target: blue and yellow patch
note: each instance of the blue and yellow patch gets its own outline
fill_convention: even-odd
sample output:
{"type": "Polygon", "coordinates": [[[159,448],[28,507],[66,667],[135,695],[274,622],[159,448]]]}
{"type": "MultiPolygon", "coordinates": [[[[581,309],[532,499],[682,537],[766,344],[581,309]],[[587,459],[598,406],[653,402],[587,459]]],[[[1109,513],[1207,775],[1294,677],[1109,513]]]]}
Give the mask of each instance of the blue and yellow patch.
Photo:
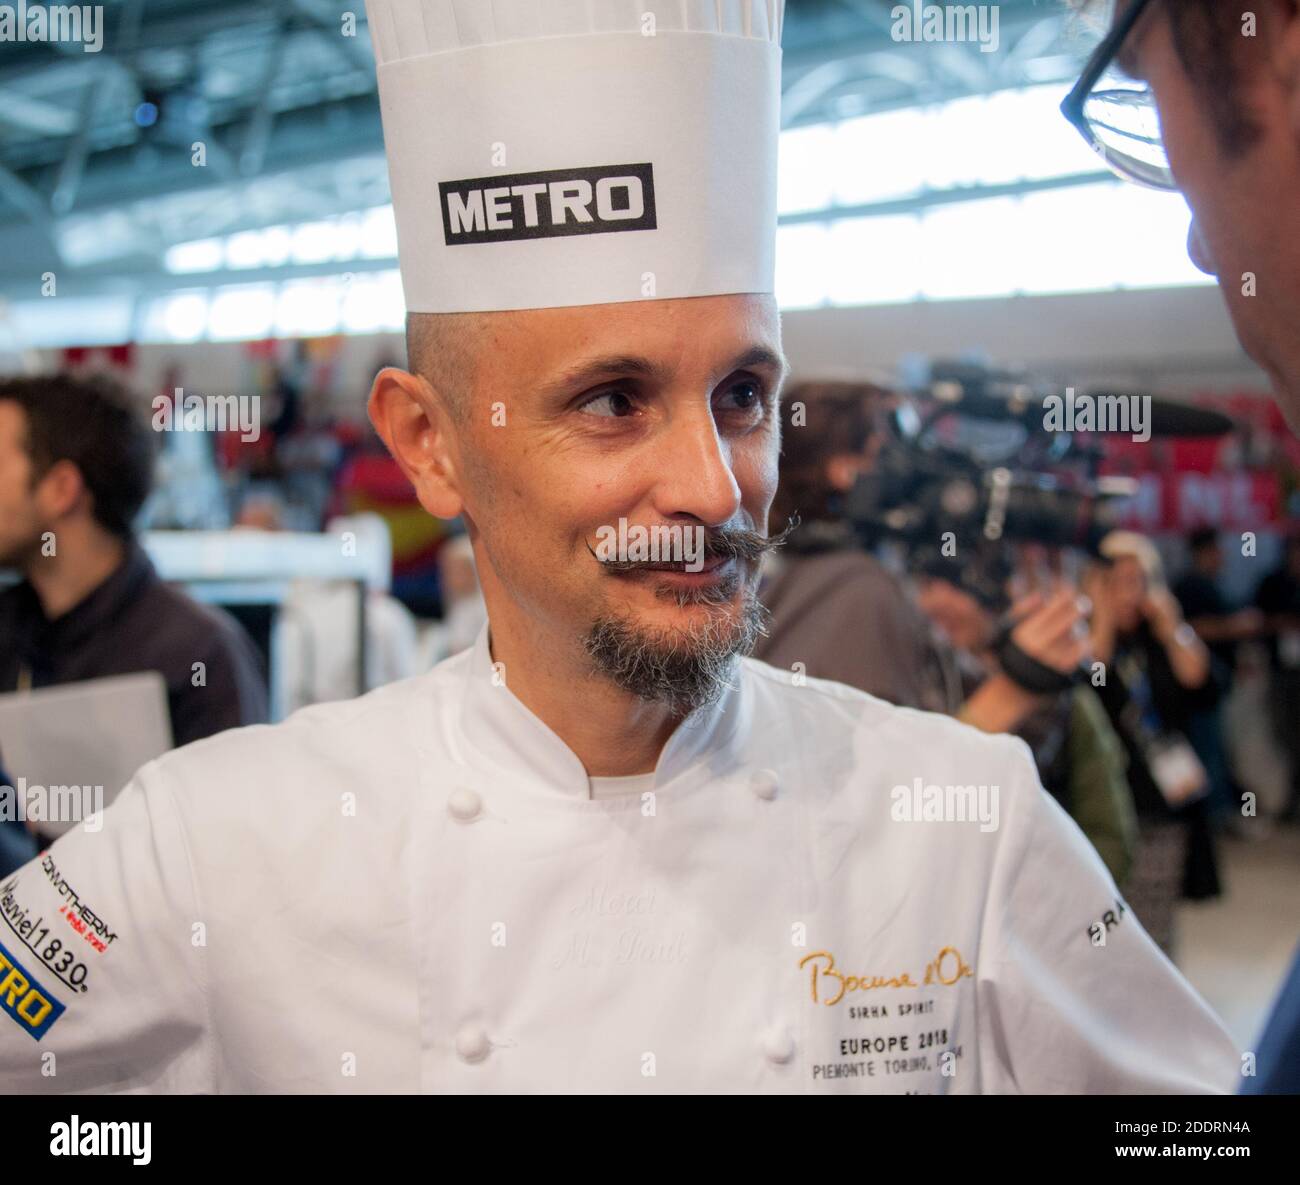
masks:
{"type": "Polygon", "coordinates": [[[65,1006],[53,998],[27,971],[4,945],[0,943],[0,1006],[21,1028],[35,1039],[39,1040],[64,1011],[65,1006]]]}

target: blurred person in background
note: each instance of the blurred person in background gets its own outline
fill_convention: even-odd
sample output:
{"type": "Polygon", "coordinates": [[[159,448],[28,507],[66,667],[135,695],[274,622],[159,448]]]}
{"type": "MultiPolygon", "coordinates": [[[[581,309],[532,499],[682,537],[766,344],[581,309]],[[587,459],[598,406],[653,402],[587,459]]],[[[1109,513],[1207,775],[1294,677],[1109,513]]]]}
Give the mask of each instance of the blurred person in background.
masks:
{"type": "Polygon", "coordinates": [[[863,549],[840,510],[841,500],[870,462],[882,439],[877,420],[892,400],[891,392],[867,382],[805,382],[788,386],[781,404],[782,438],[779,486],[769,519],[780,526],[798,516],[800,523],[781,550],[764,556],[759,596],[771,613],[767,634],[758,641],[754,657],[786,670],[797,669],[806,676],[846,683],[897,705],[943,711],[948,707],[941,661],[932,644],[925,621],[910,602],[900,582],[872,555],[863,549]]]}
{"type": "Polygon", "coordinates": [[[1219,586],[1224,559],[1217,529],[1207,526],[1196,529],[1189,537],[1190,569],[1173,585],[1173,592],[1188,623],[1205,644],[1214,662],[1213,675],[1221,697],[1190,712],[1183,729],[1206,769],[1210,784],[1210,810],[1217,822],[1232,822],[1234,804],[1240,801],[1240,791],[1232,782],[1223,730],[1222,699],[1231,692],[1236,670],[1239,644],[1260,635],[1264,616],[1254,607],[1233,608],[1219,586]]]}
{"type": "Polygon", "coordinates": [[[1044,788],[1063,806],[1095,847],[1119,887],[1125,886],[1136,851],[1138,828],[1132,793],[1126,778],[1124,750],[1096,693],[1085,683],[1065,684],[1087,658],[1088,640],[1084,606],[1076,589],[1066,584],[1020,597],[1004,617],[997,606],[962,588],[958,572],[922,575],[918,581],[918,599],[921,609],[959,654],[965,701],[956,713],[959,719],[990,732],[1009,732],[1022,738],[1032,750],[1044,788]],[[1005,629],[1015,622],[1009,636],[1020,652],[1011,670],[1005,669],[1005,629]]]}
{"type": "Polygon", "coordinates": [[[232,728],[267,720],[267,691],[260,661],[248,637],[228,615],[200,604],[161,581],[133,532],[133,522],[151,487],[153,455],[148,427],[132,410],[126,393],[109,378],[57,375],[0,381],[0,567],[16,569],[24,579],[0,595],[0,692],[31,689],[144,671],[160,671],[166,682],[173,737],[177,746],[232,728]],[[197,663],[202,663],[203,680],[196,686],[197,663]]]}
{"type": "Polygon", "coordinates": [[[1271,694],[1269,698],[1273,728],[1280,746],[1287,756],[1290,767],[1290,798],[1283,815],[1293,820],[1300,816],[1300,533],[1293,533],[1286,540],[1283,562],[1262,580],[1255,593],[1255,604],[1264,616],[1264,632],[1269,652],[1271,694]]]}
{"type": "Polygon", "coordinates": [[[1260,636],[1263,626],[1263,615],[1257,608],[1247,607],[1234,609],[1222,592],[1220,584],[1224,558],[1217,529],[1206,526],[1193,531],[1188,538],[1190,565],[1188,570],[1174,585],[1173,592],[1187,621],[1229,674],[1235,668],[1238,643],[1260,636]]]}
{"type": "Polygon", "coordinates": [[[1217,701],[1210,656],[1165,584],[1159,553],[1145,536],[1115,530],[1101,542],[1102,561],[1088,572],[1083,586],[1093,605],[1091,639],[1093,657],[1104,665],[1105,678],[1096,688],[1129,758],[1128,777],[1138,813],[1141,839],[1127,895],[1151,935],[1172,956],[1174,941],[1174,908],[1180,895],[1194,900],[1216,896],[1221,892],[1204,797],[1209,785],[1206,773],[1182,730],[1192,712],[1217,701]]]}
{"type": "Polygon", "coordinates": [[[1121,177],[1157,188],[1182,190],[1194,215],[1187,248],[1194,264],[1218,278],[1243,348],[1269,375],[1291,428],[1300,433],[1300,335],[1295,332],[1294,311],[1300,301],[1300,206],[1293,197],[1300,188],[1300,6],[1291,0],[1070,0],[1071,7],[1101,18],[1110,28],[1063,107],[1068,117],[1121,177]]]}

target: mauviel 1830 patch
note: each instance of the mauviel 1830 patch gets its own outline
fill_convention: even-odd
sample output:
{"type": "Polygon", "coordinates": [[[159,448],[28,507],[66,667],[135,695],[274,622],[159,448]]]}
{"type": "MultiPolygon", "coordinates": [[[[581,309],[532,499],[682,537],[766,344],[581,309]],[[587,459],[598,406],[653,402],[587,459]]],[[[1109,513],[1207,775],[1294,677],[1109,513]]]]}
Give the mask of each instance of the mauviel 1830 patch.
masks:
{"type": "Polygon", "coordinates": [[[56,1000],[31,976],[6,947],[0,944],[0,1007],[25,1031],[35,1039],[40,1039],[65,1010],[65,1006],[56,1000]]]}

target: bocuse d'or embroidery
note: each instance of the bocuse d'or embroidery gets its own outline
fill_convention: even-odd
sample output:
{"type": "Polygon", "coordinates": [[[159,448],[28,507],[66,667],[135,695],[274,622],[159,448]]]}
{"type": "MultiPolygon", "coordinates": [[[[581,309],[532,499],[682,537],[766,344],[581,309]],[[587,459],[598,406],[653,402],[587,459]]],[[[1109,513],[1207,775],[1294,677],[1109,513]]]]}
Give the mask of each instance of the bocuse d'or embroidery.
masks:
{"type": "Polygon", "coordinates": [[[803,957],[798,964],[800,969],[811,963],[811,995],[814,1003],[836,1004],[850,991],[867,991],[884,988],[914,988],[930,985],[950,986],[974,974],[974,969],[965,963],[956,947],[945,946],[927,966],[921,983],[915,982],[908,971],[892,976],[871,976],[845,975],[836,969],[834,955],[827,951],[813,952],[803,957]],[[832,999],[820,999],[818,985],[820,976],[835,980],[838,990],[832,999]],[[819,965],[815,960],[824,960],[824,965],[819,965]]]}

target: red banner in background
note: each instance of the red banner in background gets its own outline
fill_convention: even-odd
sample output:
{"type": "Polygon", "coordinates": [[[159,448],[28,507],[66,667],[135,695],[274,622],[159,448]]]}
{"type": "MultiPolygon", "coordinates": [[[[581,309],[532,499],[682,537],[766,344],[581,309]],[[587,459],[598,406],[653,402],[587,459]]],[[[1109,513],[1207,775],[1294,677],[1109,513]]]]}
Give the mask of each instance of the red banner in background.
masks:
{"type": "Polygon", "coordinates": [[[1232,433],[1218,438],[1168,438],[1139,442],[1117,435],[1099,438],[1107,456],[1102,468],[1103,474],[1128,476],[1138,480],[1139,490],[1122,521],[1126,527],[1148,533],[1185,533],[1205,525],[1235,531],[1277,529],[1288,521],[1288,502],[1300,486],[1300,441],[1289,431],[1274,401],[1260,392],[1188,398],[1184,402],[1224,412],[1238,425],[1232,433]]]}
{"type": "Polygon", "coordinates": [[[70,371],[91,370],[119,370],[128,371],[134,366],[135,346],[131,342],[117,345],[89,347],[67,347],[62,352],[62,367],[70,371]]]}
{"type": "Polygon", "coordinates": [[[1282,518],[1282,502],[1279,479],[1275,473],[1246,472],[1142,474],[1138,477],[1139,491],[1129,504],[1128,512],[1122,519],[1122,526],[1148,534],[1167,532],[1185,534],[1199,527],[1210,525],[1233,531],[1258,531],[1278,526],[1282,518]]]}

